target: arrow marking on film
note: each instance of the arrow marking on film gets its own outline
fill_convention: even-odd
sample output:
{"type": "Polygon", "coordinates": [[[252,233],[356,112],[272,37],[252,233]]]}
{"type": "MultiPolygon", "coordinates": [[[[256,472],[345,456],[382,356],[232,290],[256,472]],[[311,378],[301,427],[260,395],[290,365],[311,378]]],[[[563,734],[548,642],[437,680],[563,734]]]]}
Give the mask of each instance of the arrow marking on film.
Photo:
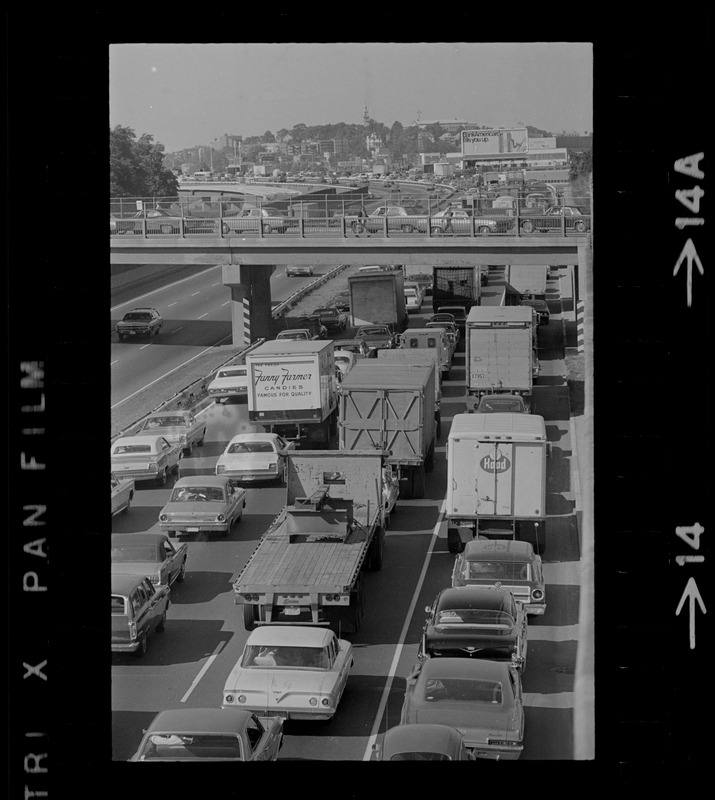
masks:
{"type": "Polygon", "coordinates": [[[692,270],[694,261],[701,275],[704,275],[704,269],[692,240],[689,237],[680,255],[673,271],[673,275],[676,276],[683,261],[687,258],[687,306],[691,308],[692,302],[692,270]]]}
{"type": "Polygon", "coordinates": [[[707,612],[696,584],[695,580],[691,577],[686,585],[684,592],[681,598],[675,613],[679,615],[687,597],[689,601],[689,633],[690,649],[695,649],[695,601],[697,600],[703,614],[707,612]]]}

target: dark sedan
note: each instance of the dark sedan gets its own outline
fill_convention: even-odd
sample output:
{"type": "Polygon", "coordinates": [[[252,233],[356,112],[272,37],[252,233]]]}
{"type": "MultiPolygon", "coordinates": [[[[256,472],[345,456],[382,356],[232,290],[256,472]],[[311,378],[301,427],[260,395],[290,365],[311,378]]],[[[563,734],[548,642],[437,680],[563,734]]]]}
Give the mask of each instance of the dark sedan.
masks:
{"type": "Polygon", "coordinates": [[[337,293],[333,300],[333,306],[340,311],[345,312],[350,312],[350,293],[348,290],[344,290],[337,293]]]}
{"type": "Polygon", "coordinates": [[[384,761],[470,761],[475,759],[466,748],[464,735],[459,731],[447,725],[424,723],[425,724],[398,725],[386,731],[381,744],[374,744],[373,749],[375,760],[384,761]]]}
{"type": "Polygon", "coordinates": [[[311,314],[319,317],[321,323],[327,328],[328,332],[335,331],[341,331],[345,329],[347,325],[347,317],[343,312],[334,307],[325,307],[316,309],[311,314]]]}
{"type": "Polygon", "coordinates": [[[489,659],[509,662],[521,669],[525,663],[527,648],[527,616],[523,605],[516,601],[511,591],[498,588],[476,586],[443,589],[436,597],[431,607],[427,607],[428,617],[425,623],[419,657],[461,657],[489,659]]]}

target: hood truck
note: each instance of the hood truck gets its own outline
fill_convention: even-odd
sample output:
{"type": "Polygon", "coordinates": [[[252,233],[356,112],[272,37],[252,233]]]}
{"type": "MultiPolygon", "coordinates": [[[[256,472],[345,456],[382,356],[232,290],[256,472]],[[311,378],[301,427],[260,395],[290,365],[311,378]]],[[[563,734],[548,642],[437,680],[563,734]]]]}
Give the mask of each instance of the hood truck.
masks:
{"type": "Polygon", "coordinates": [[[357,631],[361,623],[364,606],[363,570],[378,570],[382,568],[384,541],[384,509],[382,499],[382,472],[385,467],[387,454],[377,450],[349,452],[326,450],[303,452],[286,451],[286,505],[271,524],[233,584],[235,604],[243,606],[245,630],[251,631],[258,625],[316,625],[332,627],[338,634],[357,631]]]}
{"type": "Polygon", "coordinates": [[[424,496],[426,472],[431,472],[434,466],[434,452],[436,439],[434,373],[434,367],[411,364],[400,365],[387,362],[363,360],[355,365],[342,381],[339,391],[340,396],[339,447],[344,451],[375,449],[389,452],[388,463],[399,479],[401,497],[420,498],[424,496]]]}
{"type": "Polygon", "coordinates": [[[246,355],[245,361],[248,372],[248,411],[250,421],[260,424],[269,432],[275,433],[303,448],[309,447],[328,448],[332,434],[337,431],[337,381],[332,340],[318,341],[273,340],[265,342],[246,355]]]}
{"type": "Polygon", "coordinates": [[[453,553],[461,552],[467,542],[476,537],[523,540],[531,543],[538,554],[545,551],[546,490],[546,459],[550,452],[550,445],[547,441],[544,418],[540,415],[513,413],[461,413],[454,416],[447,443],[447,477],[446,516],[448,523],[448,550],[453,553]]]}

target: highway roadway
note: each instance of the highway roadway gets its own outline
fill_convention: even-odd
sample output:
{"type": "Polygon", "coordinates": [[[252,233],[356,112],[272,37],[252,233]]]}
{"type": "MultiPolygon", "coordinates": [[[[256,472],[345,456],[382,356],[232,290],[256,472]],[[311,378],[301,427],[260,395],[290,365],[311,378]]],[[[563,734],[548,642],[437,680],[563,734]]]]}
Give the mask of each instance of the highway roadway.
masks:
{"type": "MultiPolygon", "coordinates": [[[[355,647],[355,664],[335,718],[330,723],[287,722],[280,760],[368,760],[375,735],[398,723],[407,674],[414,664],[426,609],[440,589],[449,585],[454,558],[446,549],[446,525],[440,513],[446,480],[445,446],[452,416],[465,410],[464,351],[456,352],[451,378],[443,385],[442,434],[437,444],[435,469],[428,477],[424,500],[400,500],[387,534],[383,570],[364,574],[366,592],[365,617],[359,633],[347,637],[355,647]]],[[[220,707],[223,686],[247,639],[241,607],[234,605],[232,583],[284,501],[284,487],[249,487],[244,517],[225,540],[202,534],[188,539],[189,557],[185,583],[173,587],[166,632],[151,637],[147,654],[141,661],[129,655],[112,655],[112,716],[113,760],[126,760],[132,755],[146,726],[158,711],[169,708],[220,707]]],[[[548,604],[545,616],[529,618],[529,652],[524,681],[526,712],[524,760],[572,759],[573,683],[578,636],[579,556],[571,472],[572,453],[558,285],[566,278],[564,269],[549,278],[550,324],[541,328],[538,344],[542,370],[534,396],[535,412],[544,415],[553,452],[548,465],[545,570],[548,604]]],[[[232,434],[248,427],[246,404],[210,405],[202,414],[209,423],[205,446],[182,462],[182,472],[211,473],[217,457],[232,434]]],[[[139,488],[129,513],[113,519],[114,533],[158,531],[157,517],[172,488],[139,488]]],[[[194,335],[175,347],[206,347],[207,338],[197,346],[192,339],[204,330],[193,313],[188,324],[194,335]]],[[[190,298],[197,284],[188,282],[160,299],[167,304],[179,296],[190,298]]],[[[411,326],[421,324],[432,311],[427,297],[419,314],[412,315],[411,326]]],[[[182,312],[169,319],[178,327],[182,312]]],[[[120,349],[138,349],[136,345],[116,345],[120,349]]],[[[148,351],[169,349],[151,344],[148,351]]]]}

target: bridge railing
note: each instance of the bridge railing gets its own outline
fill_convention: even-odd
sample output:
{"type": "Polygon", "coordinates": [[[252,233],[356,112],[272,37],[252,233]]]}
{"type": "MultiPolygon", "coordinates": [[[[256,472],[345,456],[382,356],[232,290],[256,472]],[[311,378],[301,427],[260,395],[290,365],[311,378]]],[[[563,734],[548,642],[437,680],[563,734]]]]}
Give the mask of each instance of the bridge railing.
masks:
{"type": "Polygon", "coordinates": [[[390,238],[407,236],[450,237],[523,236],[580,236],[591,229],[591,215],[571,206],[530,207],[517,201],[504,208],[481,208],[465,200],[446,206],[442,198],[427,198],[426,209],[417,204],[407,207],[388,200],[362,218],[357,214],[362,206],[354,201],[328,195],[305,201],[274,201],[267,203],[237,199],[197,200],[191,197],[157,198],[120,198],[110,201],[110,236],[129,235],[143,237],[190,237],[203,236],[222,237],[247,236],[265,238],[278,235],[302,238],[352,238],[358,236],[370,236],[390,238]],[[452,209],[453,217],[448,218],[448,209],[452,209]]]}

